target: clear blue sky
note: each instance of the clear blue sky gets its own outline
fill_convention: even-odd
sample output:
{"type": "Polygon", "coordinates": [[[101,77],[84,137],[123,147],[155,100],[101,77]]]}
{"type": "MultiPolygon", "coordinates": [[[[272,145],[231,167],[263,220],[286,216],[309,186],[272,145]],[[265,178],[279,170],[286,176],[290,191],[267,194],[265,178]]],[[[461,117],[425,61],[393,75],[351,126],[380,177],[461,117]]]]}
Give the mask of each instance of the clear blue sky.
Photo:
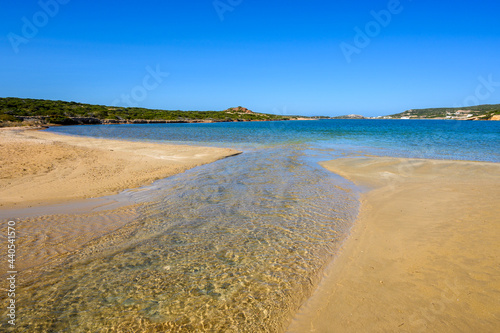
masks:
{"type": "Polygon", "coordinates": [[[401,0],[398,7],[393,1],[260,1],[241,0],[168,1],[104,1],[58,0],[41,0],[51,6],[42,6],[36,1],[9,1],[2,4],[0,27],[0,97],[18,97],[52,99],[109,105],[135,105],[151,108],[194,110],[218,110],[241,105],[258,112],[312,115],[337,115],[355,113],[366,115],[384,115],[412,108],[470,105],[477,101],[481,104],[500,103],[500,3],[496,1],[451,1],[401,0]],[[371,11],[389,13],[376,22],[371,11]],[[360,31],[370,39],[355,38],[360,31]],[[155,77],[149,74],[159,70],[155,77]]]}

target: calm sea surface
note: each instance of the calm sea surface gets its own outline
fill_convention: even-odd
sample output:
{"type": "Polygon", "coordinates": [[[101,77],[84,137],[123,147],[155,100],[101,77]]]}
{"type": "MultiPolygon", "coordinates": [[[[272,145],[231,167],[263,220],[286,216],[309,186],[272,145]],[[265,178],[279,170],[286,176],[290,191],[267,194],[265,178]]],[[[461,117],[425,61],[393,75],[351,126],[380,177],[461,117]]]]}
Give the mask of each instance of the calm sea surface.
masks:
{"type": "Polygon", "coordinates": [[[324,267],[332,258],[353,224],[359,207],[357,189],[345,180],[321,168],[316,162],[345,156],[372,155],[500,162],[500,122],[421,121],[387,120],[322,120],[308,121],[196,124],[122,125],[58,127],[49,130],[56,133],[105,138],[227,147],[243,150],[243,154],[200,167],[157,182],[148,193],[150,203],[142,206],[140,218],[115,232],[93,241],[58,268],[47,271],[40,279],[20,288],[18,331],[30,332],[149,332],[203,332],[280,332],[300,305],[311,293],[324,267]]]}
{"type": "Polygon", "coordinates": [[[422,120],[322,120],[318,121],[256,122],[232,123],[198,124],[118,125],[98,126],[76,126],[51,128],[50,132],[106,138],[171,142],[229,147],[245,149],[298,144],[306,144],[310,146],[344,150],[359,149],[378,155],[423,158],[456,159],[500,162],[500,122],[489,122],[422,120]]]}

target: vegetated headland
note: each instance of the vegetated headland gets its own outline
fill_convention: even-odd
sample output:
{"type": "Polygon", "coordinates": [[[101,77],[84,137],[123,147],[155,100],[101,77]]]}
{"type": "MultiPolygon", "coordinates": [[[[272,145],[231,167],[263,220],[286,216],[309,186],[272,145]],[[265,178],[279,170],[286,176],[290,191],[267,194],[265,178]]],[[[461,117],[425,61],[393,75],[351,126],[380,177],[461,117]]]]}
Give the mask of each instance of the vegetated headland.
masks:
{"type": "Polygon", "coordinates": [[[389,117],[398,119],[444,119],[467,120],[500,120],[500,104],[487,104],[485,105],[480,105],[467,107],[445,108],[410,109],[400,113],[389,116],[389,117]]]}
{"type": "Polygon", "coordinates": [[[500,120],[500,104],[487,104],[485,105],[481,105],[465,107],[443,108],[409,109],[403,112],[387,116],[371,117],[365,117],[361,115],[353,114],[335,117],[331,119],[439,119],[462,120],[500,120]]]}
{"type": "Polygon", "coordinates": [[[294,116],[283,116],[271,114],[257,113],[240,106],[231,108],[221,111],[191,111],[150,109],[134,107],[119,107],[87,104],[74,102],[58,101],[38,99],[10,98],[0,98],[0,127],[20,126],[68,125],[91,124],[131,124],[154,123],[194,123],[250,121],[272,121],[305,119],[304,117],[294,116]]]}

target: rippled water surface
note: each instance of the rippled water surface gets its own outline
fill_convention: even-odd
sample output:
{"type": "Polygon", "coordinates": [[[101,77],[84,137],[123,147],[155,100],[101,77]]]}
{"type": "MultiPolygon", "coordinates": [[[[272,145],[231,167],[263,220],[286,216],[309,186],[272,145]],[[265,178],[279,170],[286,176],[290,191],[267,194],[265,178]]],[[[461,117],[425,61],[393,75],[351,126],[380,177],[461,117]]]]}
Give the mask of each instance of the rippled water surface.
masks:
{"type": "Polygon", "coordinates": [[[492,124],[480,129],[475,123],[441,122],[396,122],[399,132],[389,126],[390,122],[309,122],[223,124],[100,126],[59,127],[52,130],[69,134],[127,139],[191,143],[231,147],[244,150],[243,154],[200,167],[158,182],[147,193],[150,202],[141,208],[140,217],[119,230],[92,241],[62,264],[19,288],[17,331],[24,332],[203,332],[280,332],[317,283],[321,270],[332,257],[352,225],[358,210],[357,192],[347,181],[321,168],[316,162],[361,152],[383,155],[464,159],[498,161],[499,126],[492,124]]]}
{"type": "Polygon", "coordinates": [[[20,294],[30,296],[19,303],[20,326],[26,330],[63,332],[120,330],[125,331],[282,331],[284,323],[311,291],[320,270],[334,253],[339,241],[344,237],[356,214],[357,201],[349,185],[341,179],[318,167],[302,148],[289,146],[250,152],[172,177],[157,184],[150,197],[154,202],[144,207],[141,218],[116,232],[92,242],[57,269],[46,273],[37,281],[21,289],[20,294]]]}

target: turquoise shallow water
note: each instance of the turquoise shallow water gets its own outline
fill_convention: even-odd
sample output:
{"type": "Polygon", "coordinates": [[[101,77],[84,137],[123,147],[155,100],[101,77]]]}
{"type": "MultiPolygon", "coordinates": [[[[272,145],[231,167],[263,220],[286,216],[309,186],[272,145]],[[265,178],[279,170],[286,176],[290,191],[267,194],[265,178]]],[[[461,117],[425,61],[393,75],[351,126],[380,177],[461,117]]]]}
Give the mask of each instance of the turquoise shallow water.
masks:
{"type": "Polygon", "coordinates": [[[322,269],[332,258],[354,222],[359,207],[356,190],[350,183],[320,167],[318,161],[364,153],[378,155],[499,161],[499,123],[440,121],[352,121],[341,120],[256,123],[84,126],[52,128],[53,132],[97,137],[221,146],[242,149],[243,154],[200,167],[160,181],[148,193],[150,203],[143,206],[138,219],[115,232],[90,242],[82,250],[66,259],[64,264],[45,272],[42,277],[19,288],[18,332],[39,332],[281,332],[292,315],[312,291],[318,281],[322,269]]]}
{"type": "Polygon", "coordinates": [[[52,132],[107,138],[116,138],[136,140],[164,141],[232,147],[243,149],[274,145],[300,144],[339,149],[362,149],[378,155],[425,158],[473,160],[500,162],[500,122],[447,121],[446,120],[321,120],[314,121],[258,122],[201,124],[110,125],[106,126],[76,126],[50,128],[52,132]]]}

